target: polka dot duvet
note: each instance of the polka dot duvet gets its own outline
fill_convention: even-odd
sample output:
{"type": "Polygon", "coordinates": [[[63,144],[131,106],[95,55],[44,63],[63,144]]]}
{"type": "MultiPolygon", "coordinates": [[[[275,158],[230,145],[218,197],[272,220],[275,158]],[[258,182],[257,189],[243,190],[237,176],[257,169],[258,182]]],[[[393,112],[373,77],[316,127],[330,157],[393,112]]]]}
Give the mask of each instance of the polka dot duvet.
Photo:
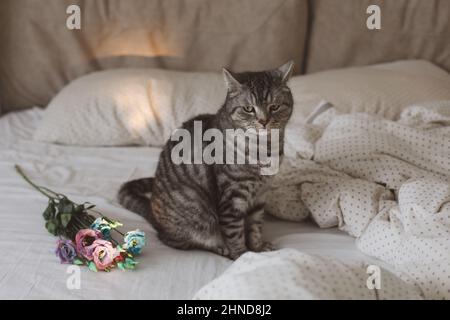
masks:
{"type": "Polygon", "coordinates": [[[236,277],[245,277],[245,287],[239,289],[242,298],[258,298],[249,292],[260,292],[264,287],[272,293],[265,297],[278,298],[395,298],[413,298],[408,288],[401,286],[412,285],[424,299],[450,299],[450,100],[407,107],[396,122],[364,113],[340,114],[333,108],[325,111],[300,130],[297,138],[301,147],[293,158],[285,159],[272,186],[269,210],[272,215],[291,221],[300,221],[309,216],[322,228],[337,227],[356,238],[357,247],[365,254],[379,259],[392,266],[401,281],[389,284],[400,289],[397,296],[378,295],[374,296],[359,294],[355,280],[365,268],[351,267],[347,273],[348,277],[337,276],[335,284],[319,287],[320,278],[330,274],[333,265],[343,274],[346,267],[332,259],[327,262],[321,258],[299,254],[277,252],[261,256],[247,253],[237,261],[234,268],[229,270],[213,284],[219,289],[212,291],[207,286],[196,296],[203,299],[214,292],[214,298],[227,298],[220,285],[230,285],[236,277]],[[271,272],[260,278],[250,275],[266,268],[271,272]],[[346,295],[344,290],[348,285],[354,289],[353,296],[346,295]],[[315,283],[319,291],[309,290],[315,283]],[[305,271],[305,264],[312,268],[309,273],[305,271]]]}

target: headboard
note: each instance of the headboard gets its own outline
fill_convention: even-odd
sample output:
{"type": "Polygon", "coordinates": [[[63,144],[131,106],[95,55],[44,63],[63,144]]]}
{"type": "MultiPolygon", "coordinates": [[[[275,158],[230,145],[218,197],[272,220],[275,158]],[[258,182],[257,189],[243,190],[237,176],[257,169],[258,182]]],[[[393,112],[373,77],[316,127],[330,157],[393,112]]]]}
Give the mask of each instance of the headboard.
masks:
{"type": "Polygon", "coordinates": [[[444,0],[310,0],[310,8],[311,12],[309,38],[307,46],[305,71],[309,73],[329,69],[386,62],[403,59],[424,59],[430,61],[450,72],[450,1],[444,0]],[[370,5],[378,5],[381,10],[381,30],[369,30],[366,25],[366,21],[369,16],[366,11],[370,5]]]}
{"type": "Polygon", "coordinates": [[[295,73],[309,73],[327,69],[370,64],[405,59],[426,59],[450,71],[450,0],[180,0],[0,0],[0,113],[28,108],[34,105],[45,106],[56,93],[72,79],[93,71],[121,67],[153,67],[180,70],[205,71],[218,71],[224,66],[237,71],[272,68],[292,58],[297,66],[295,73]],[[81,7],[81,30],[67,30],[66,25],[66,9],[71,3],[81,7]],[[366,26],[367,8],[371,3],[381,7],[381,30],[368,30],[366,26]]]}
{"type": "Polygon", "coordinates": [[[224,66],[236,70],[255,70],[275,67],[290,59],[294,59],[298,67],[302,66],[307,24],[307,0],[126,0],[0,0],[0,102],[4,112],[26,108],[36,105],[45,106],[54,95],[69,81],[81,75],[97,70],[121,67],[154,67],[180,70],[219,71],[224,66]],[[81,7],[81,30],[69,30],[66,26],[66,9],[71,3],[81,7]]]}

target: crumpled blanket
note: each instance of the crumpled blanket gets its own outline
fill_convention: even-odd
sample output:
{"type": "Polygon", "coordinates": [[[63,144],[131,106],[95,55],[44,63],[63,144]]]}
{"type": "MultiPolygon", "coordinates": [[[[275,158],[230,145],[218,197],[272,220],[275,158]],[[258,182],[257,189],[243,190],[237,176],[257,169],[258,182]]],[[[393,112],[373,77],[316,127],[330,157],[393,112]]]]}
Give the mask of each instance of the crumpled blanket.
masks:
{"type": "Polygon", "coordinates": [[[269,201],[269,212],[280,218],[295,221],[300,221],[310,215],[321,228],[336,227],[357,238],[357,246],[363,252],[390,264],[421,290],[425,298],[434,299],[450,298],[450,100],[413,106],[405,109],[397,121],[390,121],[370,114],[338,114],[335,109],[326,110],[299,131],[297,158],[286,159],[275,179],[269,201]]]}
{"type": "Polygon", "coordinates": [[[222,300],[239,299],[299,299],[312,300],[325,299],[329,300],[342,299],[363,300],[413,299],[422,299],[416,288],[412,285],[405,282],[390,272],[383,269],[371,270],[376,267],[367,265],[361,262],[352,261],[345,263],[335,259],[302,253],[294,249],[283,249],[274,252],[256,253],[246,253],[235,262],[220,276],[205,286],[196,293],[193,299],[218,299],[222,300]],[[379,282],[375,279],[375,277],[379,277],[379,282]]]}
{"type": "Polygon", "coordinates": [[[268,211],[273,215],[286,220],[301,221],[310,216],[322,228],[337,227],[356,238],[357,247],[364,253],[381,260],[393,273],[373,265],[368,268],[379,268],[381,276],[380,290],[367,290],[368,265],[357,261],[342,262],[336,259],[309,255],[289,248],[268,253],[246,253],[219,277],[201,289],[196,295],[197,299],[435,299],[450,299],[450,100],[408,107],[396,122],[366,114],[338,114],[334,108],[317,108],[322,110],[296,131],[295,156],[285,160],[268,193],[268,211]]]}

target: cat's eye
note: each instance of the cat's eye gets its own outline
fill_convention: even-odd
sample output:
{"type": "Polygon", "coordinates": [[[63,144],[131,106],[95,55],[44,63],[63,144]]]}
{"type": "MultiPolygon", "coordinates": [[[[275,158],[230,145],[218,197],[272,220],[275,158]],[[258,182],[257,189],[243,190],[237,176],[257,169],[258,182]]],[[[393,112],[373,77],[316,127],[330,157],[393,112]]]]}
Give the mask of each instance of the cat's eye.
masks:
{"type": "Polygon", "coordinates": [[[279,110],[281,106],[279,105],[272,105],[271,104],[270,109],[271,112],[275,112],[279,110]]]}
{"type": "Polygon", "coordinates": [[[248,113],[253,113],[254,111],[254,107],[250,106],[245,106],[244,105],[243,110],[248,113]]]}

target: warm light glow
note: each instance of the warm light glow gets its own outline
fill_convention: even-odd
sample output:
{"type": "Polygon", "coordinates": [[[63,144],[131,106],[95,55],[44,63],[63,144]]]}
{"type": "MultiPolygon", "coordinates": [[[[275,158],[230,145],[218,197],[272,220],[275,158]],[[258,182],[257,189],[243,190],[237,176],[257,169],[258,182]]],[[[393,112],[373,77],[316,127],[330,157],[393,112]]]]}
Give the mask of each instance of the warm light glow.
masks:
{"type": "Polygon", "coordinates": [[[100,38],[95,50],[95,55],[100,58],[119,56],[141,56],[156,57],[160,56],[169,57],[173,57],[180,56],[180,50],[176,45],[174,39],[171,39],[170,43],[159,31],[152,32],[148,30],[140,29],[119,29],[115,30],[114,29],[109,29],[107,34],[100,34],[100,38]]]}
{"type": "MultiPolygon", "coordinates": [[[[137,139],[146,144],[154,142],[162,146],[175,128],[173,126],[177,121],[175,114],[172,109],[174,90],[173,84],[168,81],[161,80],[149,79],[141,90],[134,90],[132,95],[122,94],[118,94],[114,95],[115,105],[120,106],[117,111],[120,116],[121,121],[129,133],[137,139]]],[[[126,86],[126,80],[123,85],[126,86]]]]}

